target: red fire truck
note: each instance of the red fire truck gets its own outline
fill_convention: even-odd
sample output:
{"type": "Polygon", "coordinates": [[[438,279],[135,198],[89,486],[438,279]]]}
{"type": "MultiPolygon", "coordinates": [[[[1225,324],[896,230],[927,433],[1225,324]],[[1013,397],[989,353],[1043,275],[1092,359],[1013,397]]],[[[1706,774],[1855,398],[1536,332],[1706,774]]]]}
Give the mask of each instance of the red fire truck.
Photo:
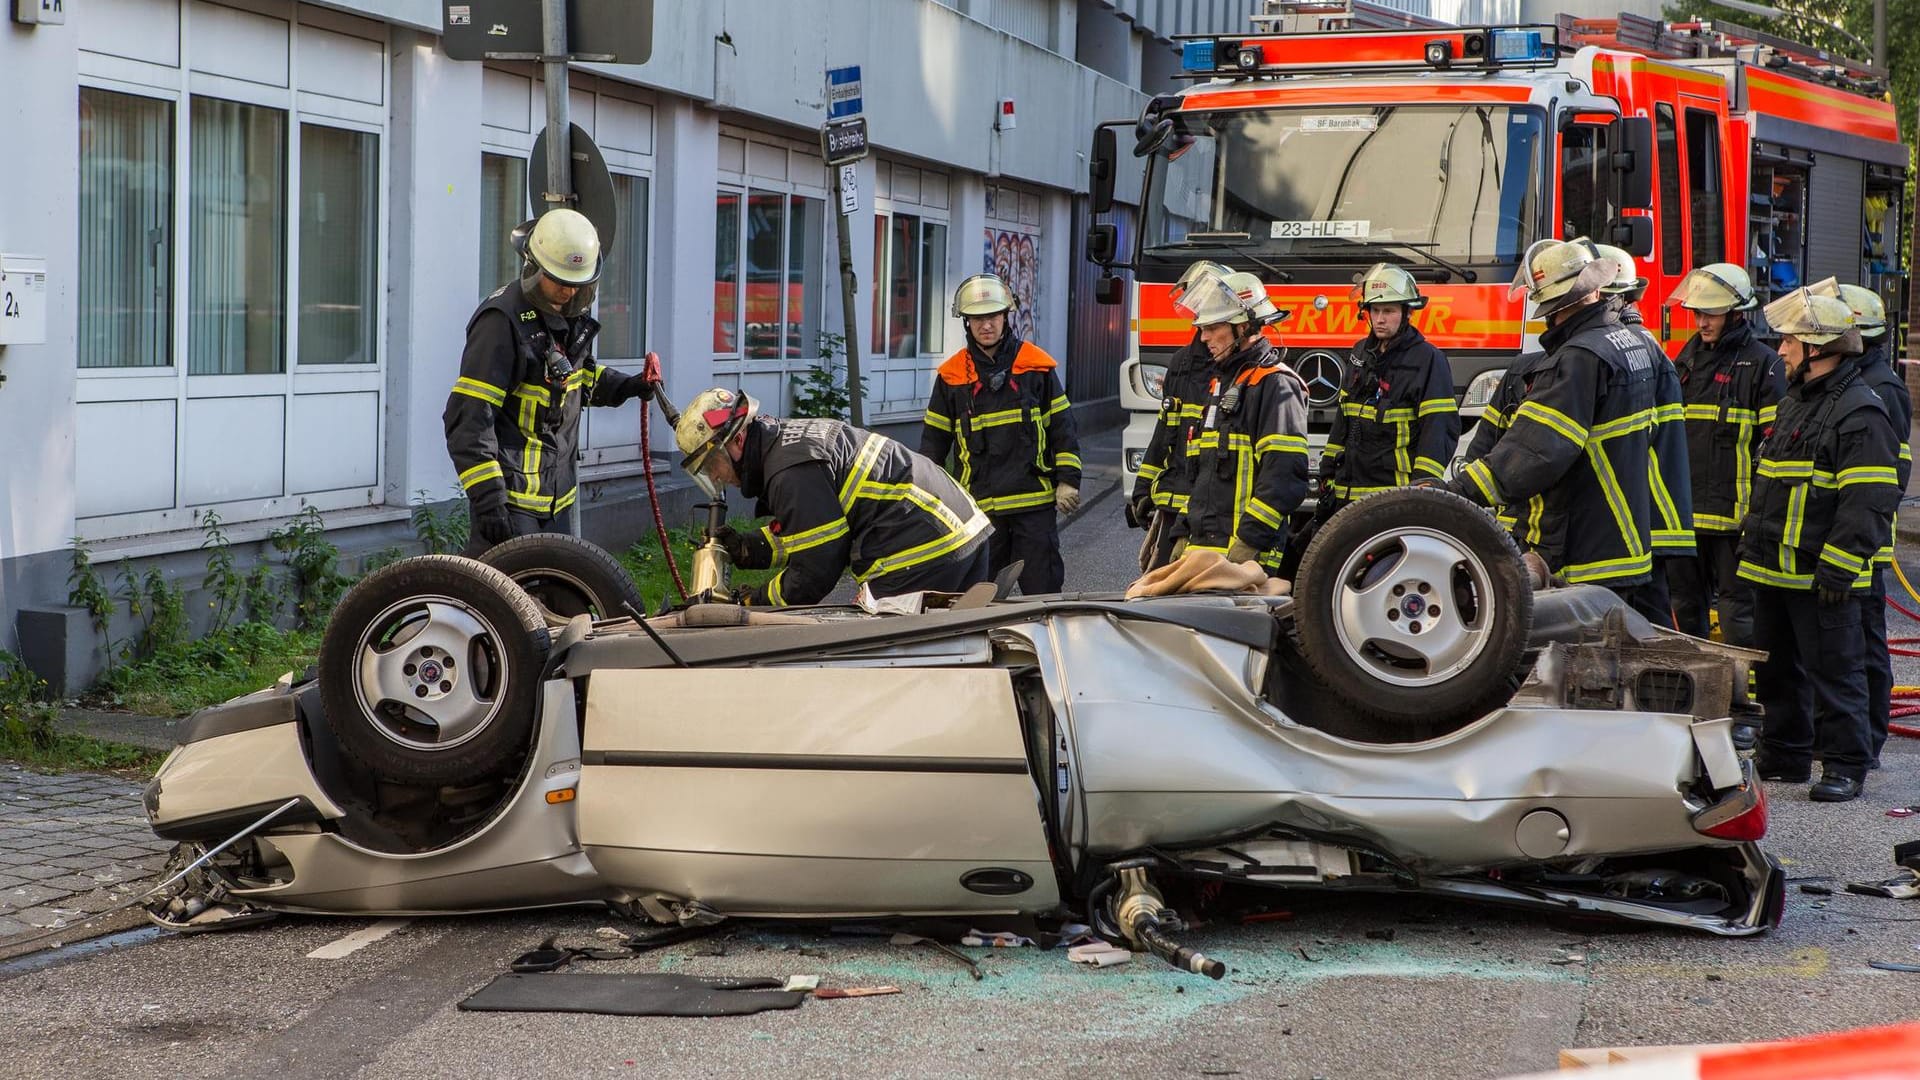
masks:
{"type": "Polygon", "coordinates": [[[1879,72],[1803,46],[1724,24],[1562,19],[1554,26],[1351,28],[1352,7],[1343,5],[1312,32],[1212,36],[1183,40],[1183,66],[1196,85],[1152,100],[1140,118],[1100,125],[1091,152],[1094,214],[1111,212],[1119,130],[1131,128],[1145,169],[1139,217],[1093,224],[1087,253],[1105,267],[1099,298],[1131,303],[1130,350],[1121,378],[1122,403],[1133,412],[1124,442],[1128,490],[1154,421],[1167,356],[1190,340],[1192,327],[1170,301],[1170,284],[1196,258],[1257,272],[1290,318],[1273,331],[1311,390],[1310,428],[1315,457],[1333,418],[1336,388],[1365,325],[1348,293],[1363,268],[1385,259],[1412,271],[1431,302],[1413,320],[1432,343],[1448,351],[1469,430],[1507,366],[1543,329],[1507,291],[1522,253],[1538,238],[1586,236],[1631,250],[1648,285],[1647,323],[1676,354],[1694,330],[1690,313],[1663,303],[1690,267],[1724,260],[1748,267],[1763,296],[1830,276],[1875,287],[1904,326],[1902,192],[1908,158],[1879,72]],[[1131,270],[1131,289],[1113,271],[1131,270]],[[1119,252],[1120,225],[1132,236],[1119,252]]]}

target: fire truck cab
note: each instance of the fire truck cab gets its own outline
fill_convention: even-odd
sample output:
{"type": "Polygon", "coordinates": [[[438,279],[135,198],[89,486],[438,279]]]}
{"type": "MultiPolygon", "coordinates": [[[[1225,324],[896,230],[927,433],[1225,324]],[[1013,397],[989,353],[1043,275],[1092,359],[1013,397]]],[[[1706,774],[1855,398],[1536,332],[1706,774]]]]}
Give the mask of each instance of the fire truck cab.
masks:
{"type": "Polygon", "coordinates": [[[1630,250],[1649,284],[1641,311],[1673,355],[1694,332],[1690,313],[1664,302],[1692,266],[1727,261],[1748,267],[1763,296],[1832,275],[1876,288],[1904,327],[1902,195],[1907,158],[1879,73],[1800,46],[1722,24],[1562,18],[1555,26],[1351,28],[1351,7],[1326,30],[1186,38],[1182,64],[1196,86],[1153,99],[1139,118],[1097,128],[1091,158],[1094,215],[1112,212],[1117,132],[1130,128],[1145,169],[1139,215],[1091,226],[1088,255],[1105,267],[1100,299],[1131,304],[1128,356],[1120,377],[1122,404],[1132,412],[1122,446],[1128,493],[1157,417],[1168,357],[1191,340],[1192,326],[1170,299],[1170,286],[1193,260],[1209,259],[1259,274],[1288,319],[1270,330],[1310,389],[1310,445],[1316,463],[1337,408],[1337,393],[1366,326],[1349,292],[1366,266],[1389,260],[1412,272],[1430,302],[1411,321],[1449,356],[1468,433],[1509,365],[1544,329],[1508,291],[1523,252],[1538,238],[1586,236],[1630,250]],[[1131,235],[1130,251],[1119,252],[1120,225],[1131,235]]]}

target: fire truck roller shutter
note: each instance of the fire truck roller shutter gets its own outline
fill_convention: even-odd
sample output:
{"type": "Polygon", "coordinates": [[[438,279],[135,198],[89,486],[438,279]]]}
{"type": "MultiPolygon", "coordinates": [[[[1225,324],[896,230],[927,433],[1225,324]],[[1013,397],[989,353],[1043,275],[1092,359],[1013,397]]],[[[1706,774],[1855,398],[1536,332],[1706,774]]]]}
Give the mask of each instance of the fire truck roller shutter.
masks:
{"type": "Polygon", "coordinates": [[[1803,283],[1818,281],[1831,275],[1844,282],[1857,283],[1862,279],[1862,230],[1864,195],[1864,166],[1860,159],[1822,153],[1816,157],[1808,185],[1807,262],[1803,283]]]}

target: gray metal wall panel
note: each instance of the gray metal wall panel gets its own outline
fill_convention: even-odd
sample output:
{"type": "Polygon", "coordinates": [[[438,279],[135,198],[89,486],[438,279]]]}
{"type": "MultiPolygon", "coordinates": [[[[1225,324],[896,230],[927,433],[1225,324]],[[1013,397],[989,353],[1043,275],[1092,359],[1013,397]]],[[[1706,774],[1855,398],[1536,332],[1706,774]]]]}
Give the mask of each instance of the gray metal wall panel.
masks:
{"type": "Polygon", "coordinates": [[[1862,265],[1861,254],[1864,166],[1856,159],[1821,154],[1816,160],[1809,181],[1807,269],[1804,285],[1834,275],[1842,282],[1856,283],[1861,280],[1862,265]]]}

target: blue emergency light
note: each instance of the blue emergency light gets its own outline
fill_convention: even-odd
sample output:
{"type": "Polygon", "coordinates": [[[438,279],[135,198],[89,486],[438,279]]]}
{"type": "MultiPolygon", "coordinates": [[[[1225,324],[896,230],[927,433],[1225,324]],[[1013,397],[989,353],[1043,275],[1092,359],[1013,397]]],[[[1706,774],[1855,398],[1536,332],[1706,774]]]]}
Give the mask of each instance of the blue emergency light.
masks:
{"type": "Polygon", "coordinates": [[[1207,72],[1215,71],[1215,47],[1213,39],[1206,40],[1189,40],[1182,43],[1182,67],[1184,71],[1207,72]]]}
{"type": "Polygon", "coordinates": [[[1535,61],[1551,61],[1556,57],[1557,46],[1543,40],[1543,35],[1537,30],[1497,29],[1491,32],[1492,59],[1495,63],[1535,61]]]}

